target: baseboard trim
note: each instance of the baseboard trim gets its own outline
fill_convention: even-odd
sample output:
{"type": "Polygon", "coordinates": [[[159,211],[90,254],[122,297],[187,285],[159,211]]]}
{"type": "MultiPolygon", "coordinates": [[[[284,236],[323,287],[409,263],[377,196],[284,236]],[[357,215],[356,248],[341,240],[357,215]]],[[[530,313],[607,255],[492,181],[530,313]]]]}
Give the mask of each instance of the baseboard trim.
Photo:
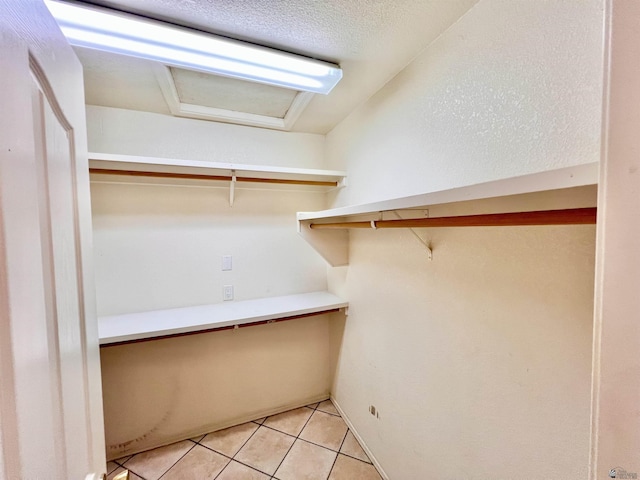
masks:
{"type": "Polygon", "coordinates": [[[378,472],[384,480],[389,480],[389,477],[382,467],[377,459],[373,454],[355,428],[353,424],[340,406],[336,399],[331,395],[331,400],[345,422],[371,461],[378,472]]]}

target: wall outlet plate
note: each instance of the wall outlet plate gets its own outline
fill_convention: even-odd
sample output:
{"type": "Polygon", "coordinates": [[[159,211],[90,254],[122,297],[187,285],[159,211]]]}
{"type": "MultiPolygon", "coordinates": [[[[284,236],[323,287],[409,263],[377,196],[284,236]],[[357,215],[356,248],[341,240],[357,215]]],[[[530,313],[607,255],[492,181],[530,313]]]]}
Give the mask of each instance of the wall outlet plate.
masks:
{"type": "Polygon", "coordinates": [[[233,300],[234,295],[233,286],[234,285],[224,285],[223,288],[223,301],[228,301],[233,300]]]}

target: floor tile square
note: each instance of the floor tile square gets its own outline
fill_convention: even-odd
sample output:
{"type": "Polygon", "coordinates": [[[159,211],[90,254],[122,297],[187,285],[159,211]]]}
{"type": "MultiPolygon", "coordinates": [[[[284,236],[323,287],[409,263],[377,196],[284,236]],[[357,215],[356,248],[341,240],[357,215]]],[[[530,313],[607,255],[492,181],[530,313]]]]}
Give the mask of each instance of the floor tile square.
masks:
{"type": "Polygon", "coordinates": [[[185,454],[196,445],[192,442],[187,440],[151,450],[135,455],[124,464],[125,468],[148,480],[157,480],[185,454]]]}
{"type": "Polygon", "coordinates": [[[322,402],[317,406],[317,410],[323,411],[323,412],[335,415],[340,415],[333,403],[332,404],[331,400],[327,400],[322,402]]]}
{"type": "MultiPolygon", "coordinates": [[[[107,480],[112,480],[119,474],[125,471],[126,471],[126,469],[122,467],[118,467],[117,469],[112,472],[107,476],[107,480]]],[[[143,478],[130,471],[129,472],[129,480],[144,480],[143,478]]]]}
{"type": "Polygon", "coordinates": [[[112,461],[109,461],[106,466],[107,470],[107,472],[105,473],[109,474],[118,468],[119,466],[118,464],[112,461]]]}
{"type": "Polygon", "coordinates": [[[200,444],[219,452],[229,457],[233,457],[260,426],[252,422],[243,424],[208,434],[200,442],[200,444]]]}
{"type": "Polygon", "coordinates": [[[331,449],[337,452],[341,446],[348,429],[341,417],[329,414],[316,410],[299,436],[303,439],[331,449]]]}
{"type": "Polygon", "coordinates": [[[127,461],[132,458],[133,455],[129,455],[122,457],[115,460],[113,461],[116,463],[120,465],[122,465],[127,461]]]}
{"type": "Polygon", "coordinates": [[[350,430],[348,432],[342,446],[339,452],[366,462],[371,463],[368,457],[359,443],[350,430]]]}
{"type": "Polygon", "coordinates": [[[270,475],[273,475],[284,457],[295,440],[295,438],[280,432],[261,426],[236,455],[234,458],[240,462],[250,466],[270,475]]]}
{"type": "Polygon", "coordinates": [[[182,458],[162,476],[162,480],[193,480],[214,479],[226,466],[230,460],[222,455],[197,444],[182,458]]]}
{"type": "Polygon", "coordinates": [[[303,407],[285,412],[280,414],[268,417],[263,425],[297,437],[302,430],[306,423],[313,413],[312,410],[303,407]]]}
{"type": "Polygon", "coordinates": [[[231,461],[223,471],[215,480],[269,480],[269,476],[250,468],[235,461],[231,461]]]}
{"type": "Polygon", "coordinates": [[[373,465],[339,454],[328,480],[383,480],[373,465]]]}
{"type": "Polygon", "coordinates": [[[125,471],[126,470],[122,467],[118,466],[116,469],[109,472],[107,476],[107,480],[113,480],[114,477],[119,474],[125,471]]]}
{"type": "Polygon", "coordinates": [[[293,446],[276,472],[275,477],[279,480],[326,480],[330,472],[336,458],[336,453],[322,447],[297,439],[293,446]]]}

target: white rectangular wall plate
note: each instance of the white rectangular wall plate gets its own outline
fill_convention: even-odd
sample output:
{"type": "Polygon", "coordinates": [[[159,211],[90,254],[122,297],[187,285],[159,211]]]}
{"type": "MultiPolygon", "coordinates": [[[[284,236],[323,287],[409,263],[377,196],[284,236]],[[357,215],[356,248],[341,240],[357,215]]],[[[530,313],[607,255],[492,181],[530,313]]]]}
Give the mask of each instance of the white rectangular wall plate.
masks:
{"type": "Polygon", "coordinates": [[[234,295],[233,290],[233,285],[224,285],[223,288],[223,301],[228,301],[233,300],[234,295]]]}

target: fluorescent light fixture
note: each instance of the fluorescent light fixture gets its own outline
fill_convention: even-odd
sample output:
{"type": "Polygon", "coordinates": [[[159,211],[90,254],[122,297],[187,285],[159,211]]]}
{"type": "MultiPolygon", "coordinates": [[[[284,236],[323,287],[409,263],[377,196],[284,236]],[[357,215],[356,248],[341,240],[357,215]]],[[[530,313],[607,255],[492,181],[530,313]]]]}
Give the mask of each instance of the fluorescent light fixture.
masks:
{"type": "Polygon", "coordinates": [[[75,46],[90,48],[156,61],[168,65],[315,93],[328,94],[342,77],[342,70],[337,65],[268,48],[175,26],[135,16],[73,3],[45,0],[46,4],[69,42],[75,46]]]}

